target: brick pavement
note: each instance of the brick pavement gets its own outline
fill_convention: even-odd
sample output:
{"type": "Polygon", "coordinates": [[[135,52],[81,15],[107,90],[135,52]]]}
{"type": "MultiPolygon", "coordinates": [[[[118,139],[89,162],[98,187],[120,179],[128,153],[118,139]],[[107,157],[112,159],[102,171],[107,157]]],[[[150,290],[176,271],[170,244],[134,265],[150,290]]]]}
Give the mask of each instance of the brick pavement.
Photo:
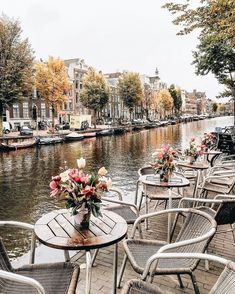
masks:
{"type": "MultiPolygon", "coordinates": [[[[107,294],[112,293],[112,281],[113,275],[112,271],[113,259],[113,249],[111,245],[110,247],[100,250],[96,260],[95,265],[92,269],[92,287],[91,294],[102,293],[107,294]]],[[[233,240],[231,232],[221,232],[228,229],[228,226],[220,226],[209,247],[208,252],[209,253],[221,256],[235,261],[235,246],[232,244],[233,240]]],[[[204,262],[201,261],[195,273],[194,271],[201,294],[207,294],[217,279],[222,270],[223,266],[214,262],[210,262],[210,267],[209,272],[205,270],[204,262]]],[[[185,293],[189,294],[194,293],[189,276],[181,276],[185,287],[184,289],[180,289],[178,285],[178,281],[176,276],[155,276],[153,283],[159,286],[167,293],[172,293],[179,294],[185,293]]],[[[166,229],[167,223],[167,219],[161,218],[161,222],[152,221],[150,222],[148,232],[144,231],[144,236],[148,238],[163,237],[163,233],[166,229]]],[[[83,294],[85,286],[85,258],[83,257],[78,260],[81,267],[81,271],[76,294],[83,294]]],[[[138,278],[138,274],[133,271],[128,262],[124,273],[123,280],[125,282],[133,278],[138,278]]],[[[119,248],[118,271],[120,267],[123,255],[123,250],[121,242],[119,248]]],[[[116,293],[120,293],[119,289],[116,293]]]]}

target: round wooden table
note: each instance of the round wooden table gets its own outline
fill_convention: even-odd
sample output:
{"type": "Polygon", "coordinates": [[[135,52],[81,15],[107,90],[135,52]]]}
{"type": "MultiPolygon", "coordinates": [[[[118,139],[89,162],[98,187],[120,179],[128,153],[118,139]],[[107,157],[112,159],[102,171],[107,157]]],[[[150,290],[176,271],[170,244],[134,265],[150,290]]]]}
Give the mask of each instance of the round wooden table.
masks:
{"type": "Polygon", "coordinates": [[[114,266],[113,270],[114,274],[113,293],[116,293],[117,265],[117,244],[126,236],[127,230],[127,223],[121,216],[109,211],[102,211],[103,217],[96,218],[92,216],[89,229],[85,230],[80,230],[75,227],[73,218],[67,209],[63,209],[59,210],[55,210],[42,216],[36,223],[34,229],[37,237],[41,243],[52,248],[61,249],[65,251],[65,256],[67,260],[69,259],[68,250],[86,250],[86,294],[90,293],[91,277],[91,268],[92,264],[90,250],[101,248],[115,244],[114,253],[114,266]]]}
{"type": "MultiPolygon", "coordinates": [[[[169,178],[168,182],[166,182],[160,181],[160,176],[158,175],[144,175],[139,178],[139,181],[143,184],[144,188],[145,202],[146,204],[147,198],[147,186],[153,186],[161,188],[167,188],[168,190],[168,195],[164,195],[164,199],[161,195],[159,198],[167,200],[169,200],[169,209],[173,208],[172,207],[172,199],[175,198],[181,198],[181,195],[180,197],[174,196],[173,198],[172,193],[172,189],[175,188],[182,188],[190,185],[190,181],[183,176],[174,174],[169,178]]],[[[168,219],[168,230],[167,241],[170,242],[171,219],[171,214],[169,212],[168,219]]],[[[148,223],[146,223],[146,229],[148,229],[148,223]]],[[[145,205],[145,208],[147,208],[147,205],[145,205]]],[[[141,202],[143,200],[140,200],[140,204],[141,202]]],[[[148,211],[145,212],[148,213],[148,211]]]]}

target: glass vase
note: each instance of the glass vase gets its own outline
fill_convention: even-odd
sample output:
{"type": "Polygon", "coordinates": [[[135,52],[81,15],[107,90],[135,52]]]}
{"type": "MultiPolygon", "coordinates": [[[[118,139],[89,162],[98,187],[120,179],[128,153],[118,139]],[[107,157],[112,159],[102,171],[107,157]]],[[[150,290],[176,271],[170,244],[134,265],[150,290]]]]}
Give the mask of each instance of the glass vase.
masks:
{"type": "Polygon", "coordinates": [[[77,209],[77,213],[78,214],[74,215],[74,224],[77,229],[81,230],[85,230],[89,228],[91,214],[91,210],[82,206],[81,208],[77,209]]]}

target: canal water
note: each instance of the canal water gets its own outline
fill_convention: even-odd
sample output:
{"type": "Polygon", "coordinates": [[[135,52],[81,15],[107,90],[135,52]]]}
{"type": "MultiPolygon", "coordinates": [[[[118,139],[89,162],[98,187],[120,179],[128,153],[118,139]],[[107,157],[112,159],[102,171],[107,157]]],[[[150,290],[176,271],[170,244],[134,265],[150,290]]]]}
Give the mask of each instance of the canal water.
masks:
{"type": "MultiPolygon", "coordinates": [[[[186,147],[191,137],[196,137],[199,141],[203,133],[212,131],[217,127],[221,127],[232,125],[233,121],[233,117],[222,117],[187,123],[183,123],[170,126],[136,132],[131,132],[116,136],[106,137],[100,137],[78,142],[58,144],[57,145],[14,151],[0,154],[0,220],[14,220],[33,223],[43,214],[59,207],[57,203],[49,197],[50,192],[49,185],[51,177],[60,173],[60,166],[76,167],[76,159],[83,157],[87,160],[87,171],[97,171],[100,167],[105,166],[109,173],[114,185],[123,189],[125,193],[125,200],[129,201],[133,200],[133,194],[137,178],[137,172],[139,168],[151,162],[151,156],[155,149],[160,147],[163,143],[167,143],[175,147],[186,147]]],[[[10,250],[10,257],[14,258],[27,250],[28,242],[24,234],[11,229],[1,229],[0,233],[7,245],[7,249],[10,250]]]]}

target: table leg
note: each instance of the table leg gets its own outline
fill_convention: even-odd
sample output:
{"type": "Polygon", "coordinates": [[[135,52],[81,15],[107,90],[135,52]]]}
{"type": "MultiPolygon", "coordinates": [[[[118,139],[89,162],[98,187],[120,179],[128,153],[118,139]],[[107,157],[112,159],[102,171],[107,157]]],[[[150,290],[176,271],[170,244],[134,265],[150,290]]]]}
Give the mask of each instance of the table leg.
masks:
{"type": "MultiPolygon", "coordinates": [[[[148,214],[148,206],[147,191],[147,185],[144,185],[144,190],[145,204],[145,214],[148,214]]],[[[146,218],[145,221],[145,229],[148,230],[148,218],[146,218]]]]}
{"type": "Polygon", "coordinates": [[[197,197],[197,193],[198,187],[200,176],[200,170],[195,171],[197,172],[197,175],[195,181],[195,185],[193,193],[193,198],[196,198],[197,197]]]}
{"type": "Polygon", "coordinates": [[[117,267],[118,251],[118,244],[114,244],[114,254],[113,261],[114,259],[113,270],[113,294],[116,294],[117,284],[117,267]]]}
{"type": "Polygon", "coordinates": [[[91,254],[89,250],[87,251],[86,252],[86,283],[85,294],[90,294],[91,282],[91,263],[92,265],[91,254]]]}
{"type": "MultiPolygon", "coordinates": [[[[168,229],[167,238],[167,242],[170,243],[171,231],[171,213],[169,213],[168,216],[168,229]]],[[[173,208],[172,207],[172,189],[170,188],[168,189],[169,197],[169,209],[173,208]]]]}
{"type": "Polygon", "coordinates": [[[64,255],[66,263],[68,261],[70,261],[70,258],[68,250],[64,250],[64,255]]]}

